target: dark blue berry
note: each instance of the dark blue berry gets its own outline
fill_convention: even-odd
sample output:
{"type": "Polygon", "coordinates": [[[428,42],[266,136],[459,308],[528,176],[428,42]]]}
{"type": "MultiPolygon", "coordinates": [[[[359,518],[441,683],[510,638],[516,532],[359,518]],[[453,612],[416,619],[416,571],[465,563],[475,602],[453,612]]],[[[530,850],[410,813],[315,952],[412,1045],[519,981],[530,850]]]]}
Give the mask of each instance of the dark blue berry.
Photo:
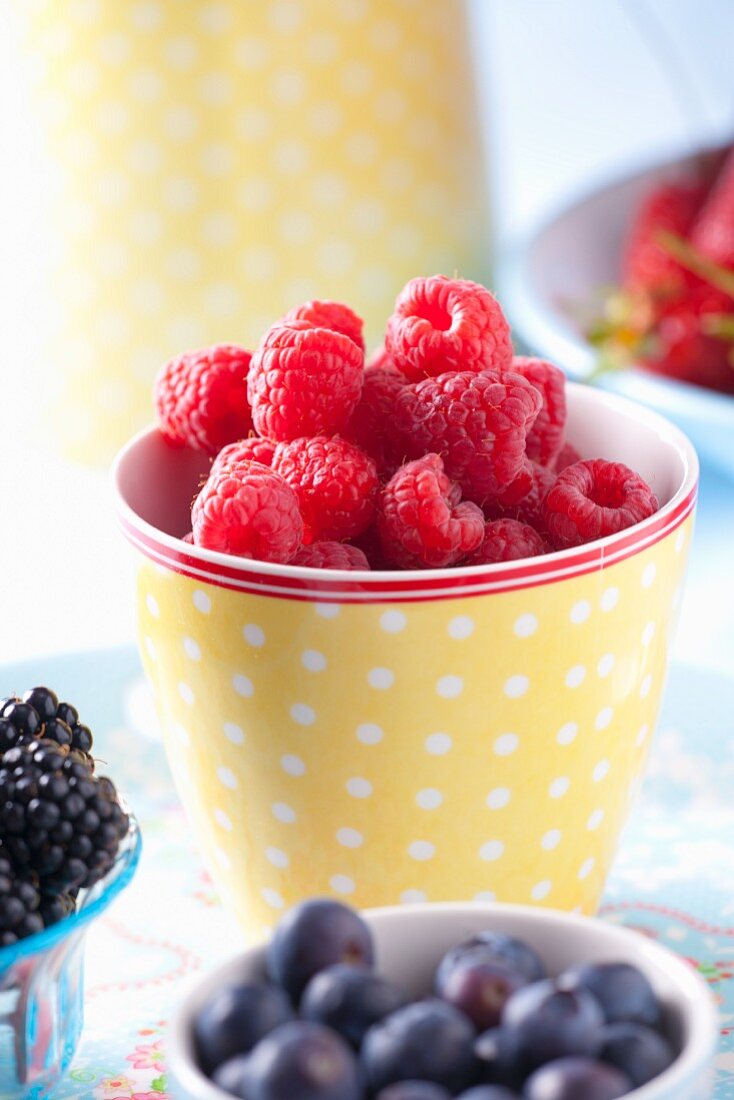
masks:
{"type": "Polygon", "coordinates": [[[224,1091],[241,1100],[246,1100],[245,1085],[245,1077],[248,1060],[247,1055],[240,1055],[226,1061],[216,1069],[212,1076],[213,1082],[224,1091]]]}
{"type": "Polygon", "coordinates": [[[519,1089],[523,1078],[519,1064],[518,1045],[516,1033],[508,1028],[498,1027],[488,1031],[478,1037],[474,1045],[475,1054],[480,1064],[480,1079],[483,1083],[503,1085],[511,1089],[519,1089]]]}
{"type": "Polygon", "coordinates": [[[442,997],[469,1017],[479,1032],[498,1026],[505,1004],[510,996],[527,983],[523,975],[512,969],[505,963],[479,953],[469,952],[450,969],[443,983],[442,997]]]}
{"type": "Polygon", "coordinates": [[[429,1081],[445,1086],[451,1093],[457,1093],[477,1081],[478,1064],[473,1051],[474,1031],[468,1019],[451,1005],[439,1000],[428,1000],[406,1006],[372,1027],[365,1037],[361,1054],[366,1077],[371,1090],[376,1091],[394,1082],[415,1079],[429,1081]]]}
{"type": "Polygon", "coordinates": [[[52,718],[56,717],[58,703],[58,699],[54,692],[48,688],[43,686],[38,686],[25,692],[22,697],[23,701],[30,704],[37,712],[42,722],[45,722],[52,718]]]}
{"type": "Polygon", "coordinates": [[[511,1090],[503,1086],[497,1085],[479,1085],[461,1093],[458,1100],[518,1100],[518,1094],[511,1090]]]}
{"type": "Polygon", "coordinates": [[[42,723],[40,716],[33,706],[29,703],[21,701],[11,701],[5,706],[2,716],[11,723],[20,734],[27,738],[32,738],[39,730],[42,723]]]}
{"type": "Polygon", "coordinates": [[[71,746],[73,742],[73,737],[71,728],[59,718],[53,717],[45,722],[43,730],[43,738],[55,741],[59,745],[71,746]]]}
{"type": "Polygon", "coordinates": [[[599,1057],[604,1061],[616,1067],[628,1076],[636,1089],[660,1074],[673,1062],[675,1055],[669,1043],[657,1032],[642,1025],[623,1022],[608,1025],[603,1032],[603,1043],[599,1057]]]}
{"type": "Polygon", "coordinates": [[[604,1019],[601,1009],[594,997],[583,988],[572,990],[560,989],[554,981],[547,979],[519,989],[507,1002],[502,1019],[502,1026],[514,1032],[519,1062],[527,1071],[552,1060],[572,1055],[594,1056],[599,1050],[604,1019]]]}
{"type": "Polygon", "coordinates": [[[338,1032],[355,1048],[359,1048],[366,1033],[370,1027],[401,1007],[406,1003],[407,997],[397,987],[372,971],[361,968],[339,964],[321,971],[313,977],[304,991],[300,1005],[300,1014],[303,1018],[326,1025],[338,1032]]]}
{"type": "Polygon", "coordinates": [[[543,1065],[527,1080],[523,1094],[524,1100],[617,1100],[631,1091],[631,1081],[622,1073],[613,1067],[589,1058],[579,1057],[566,1057],[543,1065]]]}
{"type": "Polygon", "coordinates": [[[57,707],[56,716],[73,728],[78,723],[79,717],[77,709],[71,704],[65,702],[60,702],[57,707]]]}
{"type": "Polygon", "coordinates": [[[659,1027],[661,1022],[661,1009],[652,987],[643,973],[635,967],[626,963],[603,963],[576,966],[564,972],[559,979],[559,985],[566,989],[585,989],[593,995],[601,1007],[607,1023],[626,1021],[638,1023],[651,1027],[659,1027]]]}
{"type": "Polygon", "coordinates": [[[362,1100],[363,1092],[359,1067],[353,1051],[340,1036],[323,1026],[305,1021],[295,1021],[280,1027],[261,1040],[248,1058],[244,1076],[244,1094],[248,1100],[351,1100],[362,1100]]]}
{"type": "Polygon", "coordinates": [[[355,911],[341,903],[327,898],[316,898],[304,902],[292,908],[279,923],[268,948],[267,963],[269,974],[277,984],[281,985],[297,1003],[306,985],[315,974],[329,966],[339,963],[371,967],[374,960],[374,951],[371,934],[366,924],[355,911]]]}
{"type": "Polygon", "coordinates": [[[389,1085],[376,1095],[376,1100],[451,1100],[451,1094],[443,1087],[431,1082],[412,1080],[406,1080],[389,1085]]]}
{"type": "Polygon", "coordinates": [[[274,985],[250,983],[222,987],[210,998],[199,1012],[194,1023],[194,1033],[200,1064],[206,1073],[211,1074],[216,1067],[238,1055],[247,1054],[265,1035],[293,1018],[293,1011],[287,995],[274,985]]]}
{"type": "Polygon", "coordinates": [[[534,949],[524,942],[508,935],[490,930],[486,930],[450,949],[442,959],[437,970],[435,984],[436,991],[441,997],[444,984],[454,966],[468,953],[504,962],[509,967],[523,975],[527,982],[533,982],[546,977],[547,973],[543,963],[534,949]]]}

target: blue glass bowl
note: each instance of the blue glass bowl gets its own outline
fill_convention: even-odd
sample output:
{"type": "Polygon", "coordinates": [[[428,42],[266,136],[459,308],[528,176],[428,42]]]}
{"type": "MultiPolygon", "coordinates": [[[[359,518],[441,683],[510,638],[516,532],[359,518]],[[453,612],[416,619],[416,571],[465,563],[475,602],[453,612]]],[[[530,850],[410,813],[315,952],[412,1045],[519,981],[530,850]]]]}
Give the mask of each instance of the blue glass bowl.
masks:
{"type": "Polygon", "coordinates": [[[81,893],[77,911],[50,928],[8,947],[0,948],[0,1097],[4,1100],[28,1100],[47,1096],[58,1083],[72,1061],[83,1026],[84,987],[84,947],[87,930],[129,883],[138,864],[141,848],[140,830],[137,822],[131,815],[129,832],[109,873],[93,887],[81,893]]]}

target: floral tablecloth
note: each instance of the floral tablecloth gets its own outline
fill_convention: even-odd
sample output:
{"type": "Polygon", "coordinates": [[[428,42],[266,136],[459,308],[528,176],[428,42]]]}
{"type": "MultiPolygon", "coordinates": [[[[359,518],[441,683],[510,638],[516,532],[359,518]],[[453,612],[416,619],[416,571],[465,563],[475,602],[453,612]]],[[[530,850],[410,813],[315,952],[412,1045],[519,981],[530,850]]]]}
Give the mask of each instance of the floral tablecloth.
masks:
{"type": "MultiPolygon", "coordinates": [[[[180,995],[180,982],[201,969],[209,968],[242,946],[238,929],[221,908],[192,844],[186,822],[172,787],[148,692],[133,649],[116,649],[0,668],[0,694],[44,682],[75,703],[95,731],[96,751],[127,796],[144,832],[144,852],[137,878],[104,918],[93,927],[88,937],[86,1021],[84,1035],[70,1073],[54,1095],[57,1100],[167,1100],[166,1051],[167,1023],[180,995]]],[[[720,1004],[722,1032],[714,1092],[716,1100],[734,1099],[734,680],[688,666],[673,666],[647,782],[608,885],[602,915],[653,936],[690,960],[710,984],[720,1004]]]]}

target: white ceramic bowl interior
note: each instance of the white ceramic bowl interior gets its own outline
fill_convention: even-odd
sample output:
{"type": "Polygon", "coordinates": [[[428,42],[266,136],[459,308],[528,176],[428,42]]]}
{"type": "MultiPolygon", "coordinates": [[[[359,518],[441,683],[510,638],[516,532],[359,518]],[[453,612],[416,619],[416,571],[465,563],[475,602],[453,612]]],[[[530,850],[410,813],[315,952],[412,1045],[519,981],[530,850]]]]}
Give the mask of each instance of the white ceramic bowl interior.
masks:
{"type": "MultiPolygon", "coordinates": [[[[589,305],[595,292],[619,282],[622,250],[631,218],[643,197],[658,183],[690,173],[701,154],[687,154],[637,170],[572,197],[538,226],[508,259],[501,274],[501,297],[517,335],[534,351],[560,364],[573,376],[582,378],[595,366],[596,352],[584,337],[577,319],[579,306],[589,305]]],[[[734,473],[734,397],[636,370],[609,374],[601,379],[601,385],[665,412],[690,435],[701,454],[734,473]]]]}
{"type": "MultiPolygon", "coordinates": [[[[554,911],[520,906],[459,903],[410,906],[372,910],[364,914],[375,938],[378,969],[418,998],[430,993],[434,968],[446,950],[483,929],[492,929],[524,939],[538,951],[550,974],[556,974],[572,964],[583,962],[625,961],[637,966],[647,975],[665,1008],[669,1035],[681,1053],[671,1067],[653,1081],[629,1094],[631,1100],[704,1100],[709,1094],[709,1077],[718,1037],[717,1014],[707,985],[687,963],[643,935],[603,921],[554,911]]],[[[169,1063],[181,1100],[228,1100],[228,1095],[205,1077],[196,1064],[192,1023],[199,1010],[221,985],[264,977],[265,948],[260,946],[225,964],[191,986],[173,1019],[169,1041],[169,1063]]]]}

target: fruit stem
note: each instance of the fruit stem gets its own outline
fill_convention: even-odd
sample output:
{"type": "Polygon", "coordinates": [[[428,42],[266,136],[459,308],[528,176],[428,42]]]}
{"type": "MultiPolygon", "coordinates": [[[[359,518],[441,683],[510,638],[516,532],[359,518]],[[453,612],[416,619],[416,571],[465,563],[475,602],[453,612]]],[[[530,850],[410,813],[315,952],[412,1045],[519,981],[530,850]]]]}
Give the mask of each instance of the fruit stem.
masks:
{"type": "Polygon", "coordinates": [[[684,267],[734,299],[734,273],[706,258],[689,242],[668,230],[661,230],[656,233],[656,238],[661,247],[666,251],[684,267]]]}

